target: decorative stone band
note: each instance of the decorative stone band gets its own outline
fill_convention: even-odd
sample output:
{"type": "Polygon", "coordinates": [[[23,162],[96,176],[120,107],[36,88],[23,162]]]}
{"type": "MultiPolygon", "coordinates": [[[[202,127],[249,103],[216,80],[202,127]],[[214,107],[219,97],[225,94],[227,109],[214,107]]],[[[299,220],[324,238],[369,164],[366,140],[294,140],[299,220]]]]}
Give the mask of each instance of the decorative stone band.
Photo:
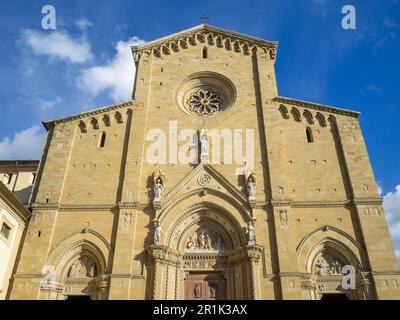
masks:
{"type": "MultiPolygon", "coordinates": [[[[251,207],[257,209],[265,209],[269,204],[275,207],[307,208],[341,207],[344,207],[352,203],[356,205],[382,205],[382,198],[360,198],[352,200],[331,200],[309,201],[294,201],[289,199],[251,202],[251,207]]],[[[45,204],[41,203],[35,203],[31,205],[31,210],[57,210],[61,212],[66,211],[109,211],[113,209],[137,209],[142,210],[147,208],[151,205],[147,203],[132,202],[127,203],[109,204],[76,205],[62,205],[58,203],[45,204]]],[[[165,206],[165,200],[164,200],[152,206],[159,209],[165,206]]],[[[168,201],[170,198],[168,194],[168,201]]]]}
{"type": "Polygon", "coordinates": [[[31,207],[32,210],[47,210],[70,211],[109,211],[113,209],[144,209],[149,206],[147,203],[132,202],[128,203],[108,204],[102,204],[80,205],[62,205],[58,203],[47,204],[37,203],[32,204],[31,207]]]}
{"type": "Polygon", "coordinates": [[[382,205],[383,201],[383,199],[381,198],[357,198],[353,200],[353,201],[355,205],[382,205]]]}
{"type": "Polygon", "coordinates": [[[159,58],[163,55],[165,56],[181,50],[186,49],[191,46],[195,46],[205,44],[218,47],[248,55],[254,52],[260,52],[263,54],[268,54],[271,60],[275,60],[277,51],[278,43],[263,40],[215,27],[207,25],[203,25],[175,34],[171,36],[150,42],[140,46],[133,46],[132,49],[134,60],[137,62],[144,53],[147,56],[152,55],[159,58]]]}
{"type": "Polygon", "coordinates": [[[349,200],[331,200],[309,201],[303,201],[281,200],[271,200],[270,202],[273,207],[281,207],[302,208],[313,208],[334,207],[342,207],[346,206],[352,202],[349,200]]]}
{"type": "Polygon", "coordinates": [[[87,118],[92,119],[90,118],[105,114],[112,113],[113,111],[117,111],[124,108],[129,108],[133,111],[137,111],[143,108],[145,106],[141,103],[138,103],[133,100],[118,104],[109,105],[104,107],[89,111],[78,114],[71,116],[42,122],[47,130],[53,125],[66,122],[76,120],[87,118]]]}
{"type": "Polygon", "coordinates": [[[219,260],[221,261],[220,265],[215,266],[223,267],[230,263],[234,263],[246,260],[253,262],[258,262],[261,258],[262,253],[264,249],[262,246],[256,245],[243,247],[219,253],[188,253],[184,254],[175,250],[162,245],[152,245],[147,248],[147,250],[153,261],[171,265],[174,266],[180,266],[187,269],[197,268],[212,266],[205,263],[204,266],[198,263],[186,263],[189,261],[210,261],[210,262],[219,260]]]}
{"type": "Polygon", "coordinates": [[[344,115],[352,117],[359,118],[361,113],[350,110],[334,107],[315,103],[304,101],[289,98],[281,97],[277,97],[273,99],[272,98],[272,102],[282,103],[285,104],[300,107],[312,109],[320,111],[327,112],[344,115]]]}

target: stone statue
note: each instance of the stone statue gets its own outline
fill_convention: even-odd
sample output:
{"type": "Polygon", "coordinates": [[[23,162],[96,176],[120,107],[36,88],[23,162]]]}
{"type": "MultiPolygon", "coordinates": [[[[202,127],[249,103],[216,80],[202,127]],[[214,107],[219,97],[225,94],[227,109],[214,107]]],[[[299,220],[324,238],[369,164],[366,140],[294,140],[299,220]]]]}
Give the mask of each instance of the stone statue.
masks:
{"type": "Polygon", "coordinates": [[[159,177],[154,184],[153,190],[154,192],[154,200],[157,201],[161,200],[161,199],[163,192],[164,187],[163,186],[159,177]]]}
{"type": "Polygon", "coordinates": [[[253,172],[251,172],[247,179],[247,193],[250,201],[251,200],[255,200],[256,194],[256,180],[255,173],[253,172]]]}
{"type": "Polygon", "coordinates": [[[194,288],[194,297],[196,298],[200,298],[201,296],[201,286],[198,284],[196,284],[194,288]]]}
{"type": "Polygon", "coordinates": [[[199,248],[202,249],[206,249],[206,238],[204,234],[204,232],[201,232],[200,236],[199,234],[199,248]]]}
{"type": "Polygon", "coordinates": [[[154,232],[154,245],[159,245],[161,240],[162,230],[162,229],[159,223],[157,221],[156,226],[154,232]]]}
{"type": "Polygon", "coordinates": [[[255,245],[255,229],[251,221],[249,221],[247,227],[246,232],[248,239],[248,245],[255,245]]]}
{"type": "Polygon", "coordinates": [[[88,274],[89,277],[94,277],[96,272],[96,267],[94,262],[93,261],[90,265],[89,271],[88,274]]]}
{"type": "Polygon", "coordinates": [[[73,263],[69,271],[68,276],[71,277],[75,277],[76,273],[76,265],[77,264],[73,263]]]}
{"type": "Polygon", "coordinates": [[[153,173],[153,187],[154,197],[154,201],[160,201],[162,197],[164,189],[165,181],[165,177],[161,171],[161,169],[159,169],[153,173]]]}
{"type": "Polygon", "coordinates": [[[209,234],[207,234],[206,237],[206,249],[211,250],[212,248],[212,242],[211,238],[209,234]]]}
{"type": "Polygon", "coordinates": [[[208,138],[206,129],[203,128],[200,133],[200,156],[208,156],[208,138]]]}

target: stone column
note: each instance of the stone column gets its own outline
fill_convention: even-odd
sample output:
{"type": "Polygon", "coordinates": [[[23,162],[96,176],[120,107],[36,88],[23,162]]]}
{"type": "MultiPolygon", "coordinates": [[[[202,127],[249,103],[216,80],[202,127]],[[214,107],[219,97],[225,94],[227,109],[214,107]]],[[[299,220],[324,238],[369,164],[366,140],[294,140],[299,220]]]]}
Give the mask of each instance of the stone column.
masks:
{"type": "Polygon", "coordinates": [[[247,257],[249,262],[251,274],[252,296],[253,299],[256,300],[260,299],[260,288],[259,269],[258,271],[259,264],[259,260],[260,260],[263,249],[261,246],[255,245],[253,246],[248,246],[247,249],[247,257]]]}

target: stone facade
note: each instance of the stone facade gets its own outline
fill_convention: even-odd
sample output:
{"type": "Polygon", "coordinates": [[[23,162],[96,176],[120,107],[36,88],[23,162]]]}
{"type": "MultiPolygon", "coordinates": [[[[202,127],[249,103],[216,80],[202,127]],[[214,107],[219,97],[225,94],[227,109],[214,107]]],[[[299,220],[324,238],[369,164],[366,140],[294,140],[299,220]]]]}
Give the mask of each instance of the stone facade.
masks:
{"type": "MultiPolygon", "coordinates": [[[[400,274],[359,122],[360,113],[278,96],[274,67],[278,44],[206,25],[202,25],[132,49],[137,69],[132,101],[46,122],[48,136],[32,197],[32,216],[10,295],[10,299],[63,299],[75,295],[89,296],[93,299],[185,299],[187,279],[199,273],[220,273],[220,277],[211,277],[215,284],[223,283],[224,295],[217,295],[215,285],[209,283],[210,295],[232,299],[319,299],[327,294],[344,293],[351,299],[398,299],[400,295],[400,274]],[[209,137],[213,129],[242,139],[240,145],[246,150],[248,129],[253,129],[254,163],[230,154],[235,151],[225,147],[218,162],[213,160],[215,139],[201,139],[202,133],[209,137]],[[163,132],[167,133],[167,161],[148,161],[148,152],[163,132]],[[345,265],[352,265],[356,271],[356,287],[343,292],[341,269],[345,265]],[[171,148],[175,140],[179,149],[199,156],[199,163],[181,163],[171,148]],[[191,127],[200,139],[199,150],[181,139],[181,130],[191,127]],[[159,131],[149,139],[149,132],[154,129],[159,131]]],[[[191,297],[201,297],[202,287],[196,283],[198,276],[191,297]]]]}

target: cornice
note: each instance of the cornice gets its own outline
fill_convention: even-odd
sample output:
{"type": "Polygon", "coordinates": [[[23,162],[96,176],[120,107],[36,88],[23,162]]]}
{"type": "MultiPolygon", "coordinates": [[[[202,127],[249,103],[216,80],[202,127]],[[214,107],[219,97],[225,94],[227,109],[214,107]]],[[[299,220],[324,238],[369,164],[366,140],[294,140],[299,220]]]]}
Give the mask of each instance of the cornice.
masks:
{"type": "Polygon", "coordinates": [[[285,199],[277,200],[274,199],[269,201],[272,207],[279,207],[302,208],[313,208],[336,207],[344,207],[352,202],[349,200],[316,200],[300,201],[296,201],[288,199],[285,199]]]}
{"type": "Polygon", "coordinates": [[[86,205],[82,204],[83,205],[62,205],[58,203],[49,204],[35,203],[31,205],[32,210],[58,210],[59,212],[72,211],[110,211],[114,209],[145,209],[149,204],[134,202],[130,203],[108,204],[90,204],[86,205]]]}
{"type": "Polygon", "coordinates": [[[286,104],[294,106],[312,109],[320,111],[328,112],[336,114],[344,115],[352,117],[359,118],[361,114],[360,112],[352,111],[353,110],[344,109],[316,103],[299,100],[290,98],[282,97],[275,97],[275,98],[271,100],[274,102],[286,104]]]}
{"type": "Polygon", "coordinates": [[[351,200],[323,200],[319,201],[294,201],[291,203],[291,207],[294,208],[311,208],[332,207],[343,207],[349,204],[351,200]]]}
{"type": "Polygon", "coordinates": [[[354,198],[353,201],[355,205],[382,205],[383,201],[383,199],[381,198],[354,198]]]}
{"type": "Polygon", "coordinates": [[[208,38],[212,39],[210,44],[213,45],[219,42],[219,47],[224,47],[228,46],[230,49],[247,54],[254,50],[260,49],[265,54],[269,53],[271,59],[275,60],[277,52],[278,42],[274,41],[269,41],[251,36],[205,24],[204,24],[158,39],[149,42],[142,45],[131,47],[136,62],[141,54],[145,53],[148,55],[152,54],[158,57],[162,54],[169,55],[172,51],[177,52],[181,49],[190,46],[195,46],[198,42],[203,43],[207,42],[208,38]]]}
{"type": "Polygon", "coordinates": [[[85,112],[65,117],[52,120],[44,121],[42,122],[47,131],[53,125],[81,119],[89,117],[96,116],[100,114],[112,111],[122,109],[120,108],[135,106],[136,104],[134,100],[131,100],[123,103],[110,105],[98,108],[85,112]]]}

